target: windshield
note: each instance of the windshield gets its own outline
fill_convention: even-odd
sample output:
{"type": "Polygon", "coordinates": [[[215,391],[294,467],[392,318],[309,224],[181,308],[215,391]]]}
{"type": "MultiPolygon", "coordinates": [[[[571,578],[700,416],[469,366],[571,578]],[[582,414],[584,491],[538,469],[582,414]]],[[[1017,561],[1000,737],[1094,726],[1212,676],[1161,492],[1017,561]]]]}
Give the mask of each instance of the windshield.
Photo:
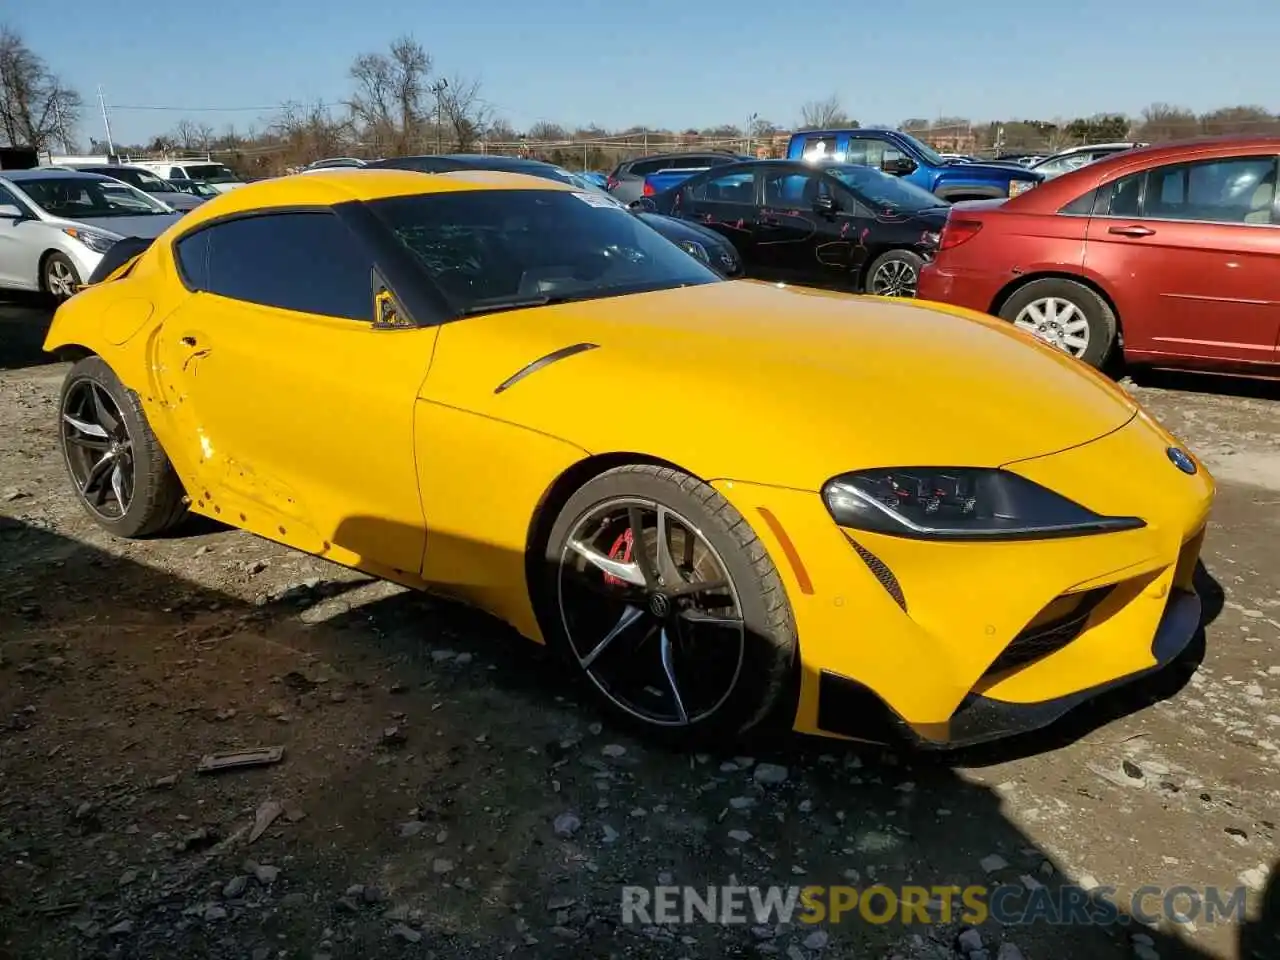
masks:
{"type": "Polygon", "coordinates": [[[898,135],[910,142],[922,155],[929,166],[942,166],[949,162],[938,153],[928,146],[916,138],[906,133],[901,133],[898,135]]]}
{"type": "Polygon", "coordinates": [[[130,185],[116,181],[85,178],[62,177],[23,181],[19,186],[37,206],[52,216],[74,220],[103,217],[130,216],[172,213],[169,209],[130,185]]]}
{"type": "Polygon", "coordinates": [[[209,183],[220,183],[239,182],[238,177],[228,168],[221,164],[184,164],[184,168],[188,178],[209,183]]]}
{"type": "Polygon", "coordinates": [[[165,182],[169,190],[196,196],[203,196],[208,197],[218,195],[218,191],[213,187],[200,181],[178,179],[165,182]]]}
{"type": "Polygon", "coordinates": [[[943,202],[934,194],[898,177],[885,174],[871,167],[852,165],[832,165],[821,168],[850,187],[862,200],[875,209],[890,209],[905,213],[909,213],[944,206],[943,202]]]}
{"type": "Polygon", "coordinates": [[[170,193],[174,190],[165,180],[150,172],[139,168],[109,167],[88,171],[123,181],[146,193],[170,193]]]}
{"type": "Polygon", "coordinates": [[[722,278],[623,209],[588,193],[557,190],[472,190],[389,198],[368,203],[411,254],[460,315],[574,300],[585,300],[716,282],[722,278]]]}

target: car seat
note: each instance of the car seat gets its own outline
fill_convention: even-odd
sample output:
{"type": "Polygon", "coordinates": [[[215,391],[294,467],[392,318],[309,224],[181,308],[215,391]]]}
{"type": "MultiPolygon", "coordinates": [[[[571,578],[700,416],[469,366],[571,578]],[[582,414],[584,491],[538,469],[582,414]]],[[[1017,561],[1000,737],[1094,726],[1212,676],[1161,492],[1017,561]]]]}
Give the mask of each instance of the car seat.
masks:
{"type": "Polygon", "coordinates": [[[1261,180],[1255,189],[1250,200],[1248,212],[1244,215],[1244,223],[1249,224],[1268,224],[1272,223],[1276,189],[1276,179],[1274,170],[1261,180]]]}

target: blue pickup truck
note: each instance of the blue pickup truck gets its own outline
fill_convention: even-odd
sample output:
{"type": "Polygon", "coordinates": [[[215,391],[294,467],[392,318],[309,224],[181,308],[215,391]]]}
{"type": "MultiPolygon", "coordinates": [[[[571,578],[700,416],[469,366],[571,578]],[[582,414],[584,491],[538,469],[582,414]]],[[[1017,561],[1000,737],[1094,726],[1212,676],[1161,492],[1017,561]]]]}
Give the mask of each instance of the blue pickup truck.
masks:
{"type": "Polygon", "coordinates": [[[807,131],[794,134],[789,141],[787,159],[847,163],[874,167],[902,178],[950,202],[1011,197],[1037,186],[1045,178],[1040,174],[1012,166],[948,160],[911,135],[895,129],[858,129],[807,131]]]}

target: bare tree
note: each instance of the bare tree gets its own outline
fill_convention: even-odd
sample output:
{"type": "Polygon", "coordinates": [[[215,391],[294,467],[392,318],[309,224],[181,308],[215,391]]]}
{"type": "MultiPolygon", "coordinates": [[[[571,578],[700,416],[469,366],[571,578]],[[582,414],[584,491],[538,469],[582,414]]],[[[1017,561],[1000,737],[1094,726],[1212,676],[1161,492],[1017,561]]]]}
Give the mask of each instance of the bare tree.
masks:
{"type": "Polygon", "coordinates": [[[29,47],[16,32],[7,27],[0,27],[0,133],[9,145],[28,147],[43,151],[58,143],[66,150],[73,150],[73,133],[79,119],[82,102],[80,95],[66,86],[48,67],[44,60],[29,47]]]}
{"type": "Polygon", "coordinates": [[[1154,103],[1142,110],[1142,119],[1137,131],[1137,137],[1142,140],[1153,142],[1173,140],[1197,136],[1201,131],[1199,118],[1189,109],[1164,103],[1154,103]]]}
{"type": "Polygon", "coordinates": [[[480,95],[480,81],[466,79],[455,74],[440,95],[440,108],[442,115],[438,120],[445,128],[460,152],[470,152],[479,140],[491,118],[491,111],[480,95]]]}
{"type": "Polygon", "coordinates": [[[824,129],[843,127],[856,127],[857,123],[849,118],[836,95],[832,95],[823,100],[806,102],[801,109],[801,121],[799,129],[805,130],[824,129]]]}
{"type": "Polygon", "coordinates": [[[392,43],[387,53],[367,53],[357,56],[349,69],[349,75],[355,84],[355,90],[346,102],[352,116],[375,142],[383,143],[400,152],[406,151],[415,138],[426,111],[423,106],[433,62],[424,47],[410,36],[403,36],[392,43]]]}
{"type": "Polygon", "coordinates": [[[1224,107],[1203,115],[1199,118],[1202,130],[1205,134],[1213,136],[1235,134],[1270,135],[1280,131],[1280,117],[1275,116],[1262,106],[1246,105],[1231,107],[1224,107]]]}
{"type": "Polygon", "coordinates": [[[291,102],[284,105],[271,131],[279,140],[280,162],[289,165],[298,165],[329,157],[350,154],[354,138],[351,120],[336,120],[323,103],[305,104],[291,102]]]}
{"type": "Polygon", "coordinates": [[[561,126],[552,122],[541,120],[532,125],[527,132],[528,139],[532,141],[541,142],[565,141],[570,139],[569,133],[561,126]]]}
{"type": "Polygon", "coordinates": [[[489,122],[486,137],[488,141],[508,144],[513,143],[519,139],[519,135],[506,119],[494,119],[489,122]]]}
{"type": "Polygon", "coordinates": [[[206,123],[201,123],[183,118],[176,126],[167,139],[177,148],[186,151],[199,151],[208,152],[215,135],[213,128],[206,123]]]}

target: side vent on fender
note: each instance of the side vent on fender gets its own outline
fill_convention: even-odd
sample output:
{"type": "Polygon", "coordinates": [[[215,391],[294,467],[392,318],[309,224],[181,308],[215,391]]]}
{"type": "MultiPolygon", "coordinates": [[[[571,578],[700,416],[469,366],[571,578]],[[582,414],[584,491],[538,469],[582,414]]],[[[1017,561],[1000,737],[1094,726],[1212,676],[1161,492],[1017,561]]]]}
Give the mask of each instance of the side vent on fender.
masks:
{"type": "Polygon", "coordinates": [[[851,537],[846,533],[846,537],[857,553],[885,590],[904,612],[908,610],[905,595],[899,582],[893,572],[880,558],[851,537]]]}
{"type": "Polygon", "coordinates": [[[494,390],[495,395],[505,391],[523,379],[553,363],[592,349],[599,348],[598,344],[586,342],[581,342],[555,350],[529,363],[502,382],[494,390]]]}

